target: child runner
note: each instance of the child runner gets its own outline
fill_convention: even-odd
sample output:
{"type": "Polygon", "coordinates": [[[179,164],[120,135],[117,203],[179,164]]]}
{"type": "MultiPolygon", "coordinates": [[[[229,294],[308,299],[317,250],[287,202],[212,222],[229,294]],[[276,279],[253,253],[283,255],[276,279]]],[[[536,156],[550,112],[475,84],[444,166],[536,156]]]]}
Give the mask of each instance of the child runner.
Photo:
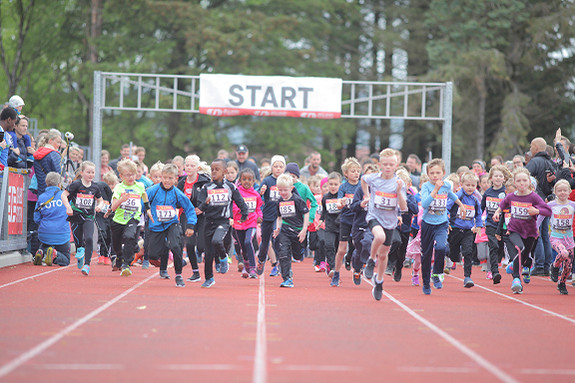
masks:
{"type": "Polygon", "coordinates": [[[105,173],[102,177],[103,181],[95,183],[100,189],[102,193],[103,203],[104,204],[100,212],[96,213],[96,224],[98,228],[98,242],[99,252],[98,264],[111,265],[111,231],[110,227],[111,219],[110,217],[106,218],[104,217],[108,209],[109,209],[113,193],[113,190],[118,183],[118,179],[114,171],[105,173]]]}
{"type": "MultiPolygon", "coordinates": [[[[147,216],[144,216],[144,224],[143,243],[138,252],[132,264],[135,262],[139,255],[143,255],[142,269],[148,269],[150,265],[149,247],[149,220],[147,216]]],[[[154,185],[160,184],[162,177],[162,170],[165,165],[162,162],[158,161],[149,169],[150,179],[154,185]]],[[[154,266],[159,267],[161,262],[158,259],[152,260],[154,266]]],[[[139,241],[140,243],[143,241],[139,241]]]]}
{"type": "Polygon", "coordinates": [[[394,231],[398,222],[398,209],[403,212],[407,210],[406,196],[403,182],[395,174],[398,160],[393,149],[387,148],[380,152],[379,173],[364,175],[361,180],[361,185],[364,195],[364,199],[369,200],[368,208],[366,219],[369,228],[374,237],[370,251],[370,257],[364,270],[365,277],[374,281],[372,296],[377,300],[381,300],[382,294],[383,277],[387,264],[387,258],[394,231]],[[377,261],[377,274],[373,272],[377,261]]]}
{"type": "Polygon", "coordinates": [[[553,249],[558,253],[551,267],[551,280],[558,283],[558,289],[560,293],[564,295],[568,294],[565,282],[570,274],[572,268],[575,244],[573,238],[573,219],[575,212],[575,202],[568,200],[571,189],[569,182],[563,179],[556,182],[554,189],[554,193],[558,199],[549,202],[549,206],[552,211],[550,222],[550,238],[553,249]],[[562,272],[559,277],[559,272],[562,267],[562,272]]]}
{"type": "Polygon", "coordinates": [[[331,279],[330,285],[333,287],[339,286],[339,272],[335,272],[335,257],[339,240],[339,217],[344,204],[338,197],[338,193],[341,182],[341,176],[338,172],[333,172],[328,175],[328,193],[324,194],[322,201],[322,214],[321,221],[325,223],[325,251],[327,266],[326,272],[331,279]]]}
{"type": "Polygon", "coordinates": [[[321,176],[314,175],[307,180],[308,186],[316,201],[317,208],[315,212],[315,217],[308,227],[309,239],[309,250],[313,252],[314,263],[314,270],[317,272],[325,271],[325,262],[321,259],[325,259],[325,255],[322,256],[324,250],[324,246],[321,242],[319,236],[319,231],[320,229],[318,225],[322,211],[322,196],[320,182],[321,184],[321,176]]]}
{"type": "Polygon", "coordinates": [[[462,188],[455,194],[458,198],[465,206],[465,216],[452,201],[448,201],[447,208],[450,215],[450,225],[451,229],[449,235],[450,257],[453,262],[460,262],[459,256],[462,252],[464,261],[464,287],[469,288],[473,287],[474,283],[471,277],[474,240],[475,235],[483,225],[481,208],[480,203],[474,193],[477,188],[478,178],[472,171],[464,173],[461,177],[462,188]]]}
{"type": "Polygon", "coordinates": [[[257,226],[262,220],[262,209],[263,202],[260,195],[253,187],[256,179],[253,171],[249,168],[245,168],[240,173],[238,191],[242,196],[248,208],[248,219],[242,222],[241,217],[241,211],[237,204],[233,205],[234,228],[236,232],[239,244],[241,248],[240,259],[245,264],[249,265],[249,272],[248,267],[244,267],[242,271],[242,277],[247,278],[249,277],[253,279],[257,278],[255,256],[255,251],[253,241],[256,234],[257,226]]]}
{"type": "Polygon", "coordinates": [[[493,284],[500,284],[501,276],[498,269],[498,264],[503,257],[503,242],[496,239],[496,234],[498,223],[493,221],[493,215],[498,208],[500,203],[505,197],[505,183],[511,178],[511,174],[505,166],[499,165],[495,165],[489,170],[488,178],[491,182],[491,186],[484,192],[481,204],[482,210],[487,212],[486,218],[484,223],[485,229],[485,233],[488,239],[489,253],[490,271],[492,276],[493,284]]]}
{"type": "Polygon", "coordinates": [[[206,288],[212,287],[215,283],[213,275],[213,266],[214,262],[219,262],[220,266],[219,273],[227,273],[229,266],[227,260],[228,256],[224,242],[225,237],[230,229],[230,218],[232,218],[232,206],[234,201],[241,211],[240,222],[244,222],[248,217],[248,208],[243,198],[235,186],[224,178],[227,170],[225,160],[217,159],[211,163],[211,171],[212,181],[204,185],[200,193],[199,200],[200,204],[198,208],[205,216],[204,239],[205,247],[205,259],[204,264],[205,276],[205,280],[201,287],[206,288]]]}
{"type": "Polygon", "coordinates": [[[111,226],[112,236],[112,245],[117,256],[115,264],[113,266],[113,270],[117,270],[121,268],[121,275],[127,277],[132,274],[130,266],[134,258],[135,248],[136,250],[139,230],[139,222],[142,208],[141,201],[143,201],[149,219],[153,219],[149,208],[150,208],[146,192],[143,184],[135,181],[137,169],[136,165],[132,160],[124,159],[118,163],[117,168],[119,174],[122,182],[115,187],[113,194],[111,207],[105,217],[114,212],[111,226]]]}
{"type": "Polygon", "coordinates": [[[439,274],[442,273],[444,266],[444,259],[447,249],[448,220],[447,215],[447,198],[451,199],[459,206],[461,215],[466,216],[466,208],[452,191],[452,185],[448,182],[444,182],[443,178],[445,175],[445,165],[443,159],[434,159],[429,162],[426,170],[429,177],[429,181],[423,184],[421,192],[421,205],[423,209],[423,213],[420,231],[421,231],[422,269],[423,292],[426,296],[431,294],[430,282],[431,266],[433,252],[435,249],[435,258],[432,277],[435,289],[442,289],[442,284],[439,274]]]}
{"type": "Polygon", "coordinates": [[[190,237],[193,233],[197,220],[194,208],[188,197],[178,188],[174,187],[178,181],[178,170],[175,165],[169,164],[162,168],[162,182],[149,188],[147,191],[151,213],[153,218],[149,223],[149,235],[150,253],[154,259],[160,259],[160,278],[169,279],[167,269],[169,249],[173,255],[175,274],[176,287],[184,287],[185,283],[181,275],[183,262],[182,227],[178,220],[177,208],[184,209],[187,220],[186,225],[185,236],[190,237]]]}
{"type": "Polygon", "coordinates": [[[226,180],[234,184],[235,185],[238,178],[239,168],[236,162],[234,161],[228,161],[226,166],[227,170],[226,176],[226,180]]]}
{"type": "Polygon", "coordinates": [[[306,239],[309,220],[309,212],[307,205],[301,197],[292,192],[293,186],[293,178],[289,175],[285,174],[279,176],[277,180],[277,185],[281,198],[278,205],[278,215],[274,237],[278,240],[280,251],[278,256],[283,280],[279,287],[294,288],[291,266],[292,257],[299,258],[302,253],[302,244],[306,239]]]}
{"type": "Polygon", "coordinates": [[[76,256],[78,269],[81,269],[82,274],[87,276],[90,271],[90,265],[93,249],[93,241],[95,212],[99,212],[103,206],[103,201],[100,189],[97,185],[92,183],[95,175],[95,164],[88,161],[83,161],[79,168],[79,175],[80,179],[73,181],[62,194],[62,200],[67,212],[71,226],[72,233],[76,247],[76,256]]]}
{"type": "Polygon", "coordinates": [[[537,215],[550,216],[552,211],[547,204],[533,191],[534,189],[530,179],[530,172],[525,168],[518,168],[513,173],[513,178],[516,189],[515,193],[507,195],[500,204],[498,210],[494,213],[493,220],[498,222],[500,218],[500,211],[509,208],[511,215],[507,230],[509,236],[507,242],[507,250],[513,262],[513,281],[511,287],[512,293],[519,294],[523,292],[523,287],[520,278],[520,264],[522,267],[521,272],[525,283],[530,283],[530,269],[532,261],[529,255],[538,235],[538,231],[536,221],[537,215]]]}

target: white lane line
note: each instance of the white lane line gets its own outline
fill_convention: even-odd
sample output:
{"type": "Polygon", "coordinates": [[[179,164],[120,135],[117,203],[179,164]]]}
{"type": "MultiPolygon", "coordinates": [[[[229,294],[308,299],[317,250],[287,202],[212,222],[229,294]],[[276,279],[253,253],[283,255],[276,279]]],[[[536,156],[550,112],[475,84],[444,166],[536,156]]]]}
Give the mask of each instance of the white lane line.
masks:
{"type": "Polygon", "coordinates": [[[70,325],[48,339],[9,362],[0,367],[0,378],[1,378],[12,372],[23,364],[32,359],[59,341],[71,332],[95,317],[132,292],[153,278],[157,277],[157,272],[148,277],[117,296],[70,325]]]}
{"type": "MultiPolygon", "coordinates": [[[[508,383],[518,383],[518,381],[490,362],[474,351],[469,348],[447,333],[429,321],[418,314],[384,290],[383,289],[383,294],[391,301],[397,305],[418,321],[427,327],[471,359],[473,361],[482,367],[488,372],[492,374],[500,380],[500,381],[508,383]]],[[[369,283],[373,286],[372,282],[363,278],[369,283]]]]}
{"type": "Polygon", "coordinates": [[[0,284],[0,288],[2,288],[10,286],[27,280],[42,276],[68,268],[70,265],[69,266],[59,267],[59,266],[56,268],[52,270],[40,273],[27,277],[11,282],[1,285],[0,284]]]}
{"type": "Polygon", "coordinates": [[[259,286],[258,305],[257,320],[256,345],[254,359],[253,383],[265,383],[267,380],[267,354],[266,313],[265,290],[265,279],[263,273],[259,278],[259,286]]]}
{"type": "Polygon", "coordinates": [[[408,366],[403,367],[399,367],[399,370],[403,372],[418,373],[453,373],[464,374],[475,373],[479,370],[477,368],[457,367],[426,367],[408,366]]]}
{"type": "MultiPolygon", "coordinates": [[[[475,287],[485,290],[497,295],[516,302],[527,306],[534,309],[539,310],[548,314],[559,318],[567,321],[571,323],[575,324],[575,319],[573,319],[563,315],[541,307],[534,305],[513,297],[488,288],[482,286],[475,283],[475,287]]],[[[463,279],[450,275],[448,276],[455,279],[463,282],[463,279]]]]}
{"type": "Polygon", "coordinates": [[[158,367],[159,369],[168,370],[173,370],[177,371],[179,370],[183,371],[190,370],[219,371],[239,370],[239,367],[233,365],[223,364],[171,364],[169,365],[163,365],[158,367]]]}
{"type": "Polygon", "coordinates": [[[123,370],[124,366],[120,364],[44,364],[36,367],[37,369],[52,370],[65,370],[63,371],[72,370],[123,370]]]}
{"type": "Polygon", "coordinates": [[[332,365],[286,365],[284,366],[278,366],[278,370],[291,371],[305,371],[320,372],[318,371],[325,372],[344,372],[357,371],[361,369],[352,366],[332,365]]]}
{"type": "Polygon", "coordinates": [[[533,374],[542,375],[575,375],[575,370],[571,369],[522,369],[519,373],[525,374],[529,374],[529,375],[533,374]]]}

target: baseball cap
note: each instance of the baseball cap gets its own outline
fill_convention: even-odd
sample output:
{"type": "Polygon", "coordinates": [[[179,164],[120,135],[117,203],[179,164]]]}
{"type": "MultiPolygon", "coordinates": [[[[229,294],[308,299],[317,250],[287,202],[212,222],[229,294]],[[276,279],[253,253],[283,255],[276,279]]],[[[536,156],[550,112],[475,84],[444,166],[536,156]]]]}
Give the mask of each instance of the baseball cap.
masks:
{"type": "Polygon", "coordinates": [[[237,147],[236,152],[241,153],[247,153],[248,151],[248,150],[247,146],[246,146],[242,144],[237,147]]]}

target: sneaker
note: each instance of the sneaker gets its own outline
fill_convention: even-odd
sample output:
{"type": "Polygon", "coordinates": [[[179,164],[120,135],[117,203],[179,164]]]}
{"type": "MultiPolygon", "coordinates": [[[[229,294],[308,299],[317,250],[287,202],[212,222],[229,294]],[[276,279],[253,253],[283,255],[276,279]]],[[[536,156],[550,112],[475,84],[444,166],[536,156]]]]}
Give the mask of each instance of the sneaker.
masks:
{"type": "Polygon", "coordinates": [[[369,258],[363,272],[366,279],[370,280],[373,278],[375,265],[375,261],[370,258],[369,258]]]}
{"type": "MultiPolygon", "coordinates": [[[[278,265],[274,266],[273,266],[271,271],[269,275],[270,277],[274,277],[279,275],[279,270],[277,266],[278,265]]],[[[291,287],[293,287],[293,282],[292,285],[291,287]]]]}
{"type": "Polygon", "coordinates": [[[257,266],[256,267],[256,271],[258,275],[262,275],[264,271],[264,269],[265,263],[258,260],[257,266]]]}
{"type": "Polygon", "coordinates": [[[518,294],[522,293],[523,288],[521,282],[522,281],[518,278],[514,278],[511,287],[511,289],[514,294],[518,294]]]}
{"type": "Polygon", "coordinates": [[[212,278],[205,280],[205,281],[201,286],[201,288],[211,288],[215,283],[215,282],[214,278],[212,278]]]}
{"type": "Polygon", "coordinates": [[[130,267],[126,266],[124,267],[123,267],[121,272],[121,276],[127,277],[131,275],[132,275],[132,273],[130,267]]]}
{"type": "Polygon", "coordinates": [[[443,288],[442,287],[442,282],[438,274],[432,274],[432,277],[434,288],[439,289],[443,288]]]}
{"type": "Polygon", "coordinates": [[[238,268],[238,272],[242,272],[245,268],[244,263],[240,262],[239,262],[237,266],[238,268]]]}
{"type": "Polygon", "coordinates": [[[411,266],[411,262],[410,258],[406,258],[403,263],[403,267],[406,268],[410,268],[411,266]]]}
{"type": "Polygon", "coordinates": [[[396,282],[400,282],[402,277],[402,268],[397,267],[395,268],[394,277],[394,281],[396,282]]]}
{"type": "Polygon", "coordinates": [[[290,278],[289,278],[285,280],[280,284],[280,287],[289,288],[293,288],[294,286],[293,280],[290,278]]]}
{"type": "Polygon", "coordinates": [[[562,282],[558,284],[558,287],[557,287],[561,295],[566,295],[568,294],[568,290],[567,290],[565,282],[562,282]]]}
{"type": "Polygon", "coordinates": [[[242,268],[242,278],[248,279],[249,275],[247,268],[243,267],[242,268]]]}
{"type": "Polygon", "coordinates": [[[372,291],[372,295],[377,301],[381,300],[382,296],[382,292],[383,288],[382,289],[383,282],[381,283],[379,283],[375,282],[372,291]]]}
{"type": "Polygon", "coordinates": [[[79,247],[76,252],[75,257],[75,258],[79,260],[84,258],[85,254],[85,248],[81,247],[79,247]]]}
{"type": "Polygon", "coordinates": [[[415,286],[419,286],[420,282],[419,281],[419,275],[412,272],[412,279],[411,277],[412,285],[415,286]]]}
{"type": "Polygon", "coordinates": [[[320,273],[321,271],[325,272],[326,271],[328,267],[326,262],[325,261],[321,261],[323,262],[320,262],[319,269],[320,267],[320,273]]]}
{"type": "Polygon", "coordinates": [[[328,265],[327,271],[326,269],[326,273],[329,278],[333,278],[334,274],[335,274],[335,270],[330,269],[328,265]]]}
{"type": "Polygon", "coordinates": [[[354,284],[358,286],[361,285],[361,272],[354,272],[353,275],[353,280],[354,284]]]}
{"type": "Polygon", "coordinates": [[[82,274],[87,276],[88,275],[89,275],[90,270],[90,266],[88,265],[84,265],[81,270],[81,272],[82,274]]]}
{"type": "Polygon", "coordinates": [[[493,275],[489,270],[486,274],[486,278],[487,280],[491,280],[493,279],[493,275]]]}
{"type": "Polygon", "coordinates": [[[550,275],[550,271],[548,267],[545,267],[543,272],[543,276],[545,277],[549,277],[550,275]]]}
{"type": "Polygon", "coordinates": [[[255,267],[250,267],[249,272],[249,278],[252,279],[257,279],[257,275],[255,267]]]}
{"type": "Polygon", "coordinates": [[[146,270],[149,269],[150,265],[150,261],[145,259],[142,262],[142,269],[146,270]]]}
{"type": "Polygon", "coordinates": [[[495,273],[493,276],[493,284],[499,284],[501,280],[502,277],[500,273],[495,273]]]}
{"type": "Polygon", "coordinates": [[[388,264],[384,273],[385,275],[392,276],[394,272],[394,268],[393,265],[392,265],[388,263],[388,264]]]}
{"type": "Polygon", "coordinates": [[[163,279],[170,279],[169,272],[168,274],[167,270],[160,270],[159,273],[160,278],[163,279]]]}
{"type": "Polygon", "coordinates": [[[227,273],[227,272],[229,269],[228,257],[225,258],[220,260],[220,265],[219,272],[223,274],[227,273]]]}
{"type": "Polygon", "coordinates": [[[340,280],[340,276],[339,272],[335,272],[333,276],[331,281],[330,286],[334,287],[338,287],[339,285],[340,280]]]}
{"type": "Polygon", "coordinates": [[[181,275],[176,275],[175,279],[176,287],[185,287],[185,284],[183,279],[181,275]]]}
{"type": "Polygon", "coordinates": [[[425,285],[424,283],[422,290],[425,295],[431,295],[431,287],[429,285],[425,285]]]}
{"type": "Polygon", "coordinates": [[[319,265],[314,265],[314,271],[316,272],[318,272],[323,271],[321,270],[319,265]]]}
{"type": "Polygon", "coordinates": [[[42,265],[42,261],[44,256],[43,250],[42,249],[38,249],[34,256],[33,260],[33,264],[36,265],[42,265]]]}
{"type": "Polygon", "coordinates": [[[136,253],[133,261],[131,262],[131,266],[132,266],[137,263],[141,260],[143,259],[144,253],[143,251],[140,251],[136,253]]]}
{"type": "Polygon", "coordinates": [[[450,274],[451,270],[451,268],[449,267],[445,267],[444,269],[444,273],[446,274],[450,274]]]}
{"type": "Polygon", "coordinates": [[[540,267],[536,267],[532,269],[531,275],[536,276],[544,276],[545,273],[544,268],[540,267]]]}
{"type": "Polygon", "coordinates": [[[105,264],[105,259],[107,258],[103,256],[99,256],[98,259],[97,264],[105,264]]]}
{"type": "Polygon", "coordinates": [[[121,269],[121,262],[116,255],[112,255],[111,263],[112,267],[112,272],[117,271],[121,269]]]}
{"type": "Polygon", "coordinates": [[[346,256],[345,263],[345,269],[348,271],[352,270],[351,269],[351,261],[347,259],[347,258],[346,256]]]}
{"type": "Polygon", "coordinates": [[[215,272],[220,273],[221,264],[220,262],[216,262],[215,265],[215,272]]]}
{"type": "Polygon", "coordinates": [[[559,267],[552,266],[551,269],[550,275],[550,279],[554,282],[558,282],[559,268],[559,267]]]}
{"type": "Polygon", "coordinates": [[[192,276],[187,279],[187,281],[192,282],[197,282],[201,281],[201,277],[199,271],[194,271],[192,276]]]}
{"type": "Polygon", "coordinates": [[[523,267],[522,270],[522,274],[524,283],[529,284],[530,282],[530,269],[527,267],[523,267]]]}
{"type": "Polygon", "coordinates": [[[513,263],[509,263],[506,267],[506,273],[508,274],[512,274],[513,272],[513,263]]]}
{"type": "Polygon", "coordinates": [[[109,257],[104,257],[104,264],[107,265],[111,265],[111,261],[109,257]]]}
{"type": "Polygon", "coordinates": [[[470,277],[465,277],[464,280],[464,287],[466,288],[470,288],[474,286],[474,283],[470,277]]]}

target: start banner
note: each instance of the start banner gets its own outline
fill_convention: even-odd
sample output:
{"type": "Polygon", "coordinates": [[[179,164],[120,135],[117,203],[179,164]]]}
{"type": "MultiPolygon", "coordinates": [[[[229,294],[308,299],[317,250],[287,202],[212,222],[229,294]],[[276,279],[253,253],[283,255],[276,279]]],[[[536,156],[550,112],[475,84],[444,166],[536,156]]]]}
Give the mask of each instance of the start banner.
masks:
{"type": "Polygon", "coordinates": [[[200,113],[215,116],[227,117],[243,115],[310,118],[323,119],[333,119],[341,117],[341,102],[342,80],[334,78],[267,76],[254,76],[211,74],[200,74],[200,113]]]}
{"type": "Polygon", "coordinates": [[[8,195],[8,235],[19,235],[23,234],[24,211],[23,198],[25,192],[24,187],[24,176],[20,174],[10,174],[9,178],[8,195]]]}

